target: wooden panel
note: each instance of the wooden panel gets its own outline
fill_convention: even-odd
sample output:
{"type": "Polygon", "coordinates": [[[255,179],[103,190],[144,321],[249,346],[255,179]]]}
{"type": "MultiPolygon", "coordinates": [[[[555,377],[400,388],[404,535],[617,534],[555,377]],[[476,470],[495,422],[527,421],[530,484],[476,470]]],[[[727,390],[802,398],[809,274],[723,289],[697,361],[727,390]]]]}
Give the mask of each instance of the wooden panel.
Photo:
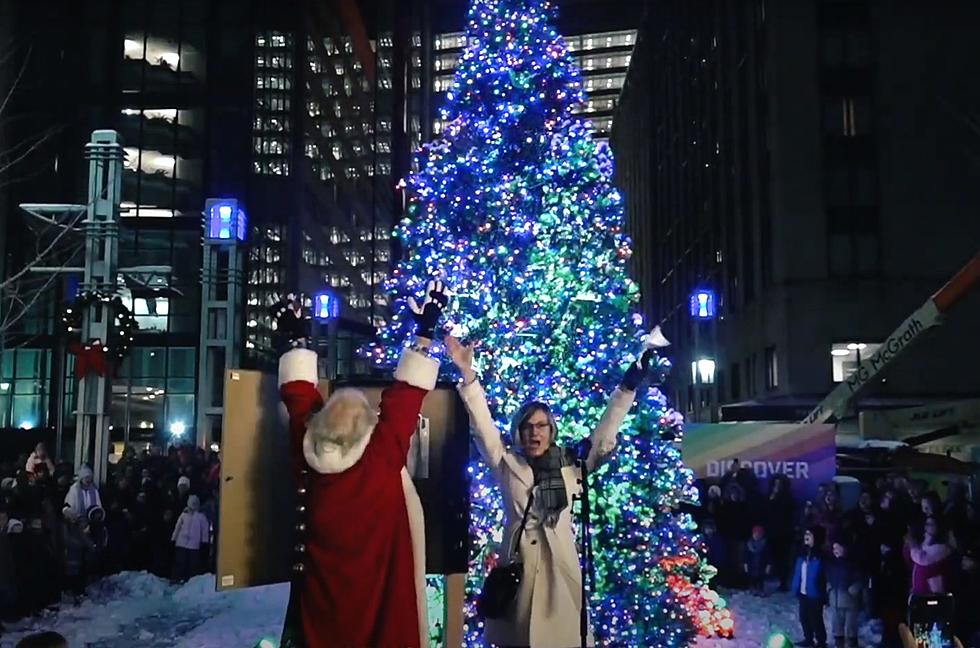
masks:
{"type": "MultiPolygon", "coordinates": [[[[284,407],[280,404],[275,376],[255,371],[231,370],[225,376],[225,410],[223,430],[221,499],[219,525],[217,586],[219,590],[249,587],[288,581],[291,577],[296,503],[289,469],[288,437],[284,407]]],[[[442,574],[466,572],[468,556],[468,489],[465,471],[469,454],[468,421],[454,388],[441,386],[425,398],[422,415],[428,419],[429,441],[428,477],[414,480],[426,515],[427,573],[442,574]]],[[[361,388],[372,403],[377,404],[386,383],[336,385],[361,388]]],[[[329,382],[321,381],[321,393],[330,394],[329,382]]]]}

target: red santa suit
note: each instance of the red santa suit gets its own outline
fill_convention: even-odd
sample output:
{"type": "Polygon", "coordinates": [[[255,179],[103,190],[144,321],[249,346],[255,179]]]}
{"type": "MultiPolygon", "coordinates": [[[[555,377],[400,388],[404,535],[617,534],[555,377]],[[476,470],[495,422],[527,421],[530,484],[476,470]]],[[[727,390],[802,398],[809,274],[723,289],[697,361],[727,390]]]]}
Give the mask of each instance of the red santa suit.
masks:
{"type": "Polygon", "coordinates": [[[282,356],[279,367],[280,394],[289,414],[289,428],[293,472],[302,493],[305,488],[305,537],[304,541],[305,567],[300,581],[300,613],[304,638],[308,648],[420,648],[428,645],[425,581],[424,523],[421,502],[404,465],[425,394],[436,386],[439,363],[419,352],[406,349],[395,372],[396,383],[383,392],[379,419],[373,430],[346,452],[322,442],[318,447],[306,429],[307,420],[324,402],[316,387],[316,353],[305,349],[295,349],[282,356]]]}

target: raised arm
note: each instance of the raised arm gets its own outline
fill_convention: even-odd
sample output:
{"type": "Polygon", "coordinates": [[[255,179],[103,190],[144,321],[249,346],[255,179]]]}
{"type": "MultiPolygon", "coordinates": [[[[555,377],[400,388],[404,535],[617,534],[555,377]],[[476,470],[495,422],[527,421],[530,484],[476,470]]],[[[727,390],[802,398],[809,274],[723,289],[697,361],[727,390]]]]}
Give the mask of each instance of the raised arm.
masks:
{"type": "Polygon", "coordinates": [[[591,445],[586,462],[587,469],[591,472],[607,461],[617,445],[618,433],[633,404],[636,392],[621,385],[614,390],[609,400],[605,411],[597,426],[591,436],[591,445]]]}
{"type": "Polygon", "coordinates": [[[311,415],[322,408],[324,401],[318,389],[317,356],[314,351],[303,348],[296,348],[283,355],[279,363],[278,379],[280,396],[288,414],[290,454],[294,478],[298,480],[307,463],[303,453],[303,442],[307,421],[311,415]]]}
{"type": "Polygon", "coordinates": [[[610,398],[606,409],[591,437],[591,447],[585,464],[589,471],[596,469],[608,460],[616,446],[619,431],[634,401],[636,392],[648,379],[656,357],[655,349],[669,345],[668,341],[662,335],[658,327],[644,337],[643,346],[638,359],[631,363],[624,375],[621,383],[614,391],[610,398]]]}
{"type": "Polygon", "coordinates": [[[416,336],[413,346],[403,352],[394,376],[397,383],[383,392],[376,432],[390,460],[400,468],[405,466],[412,436],[415,431],[425,395],[435,387],[438,378],[439,362],[429,356],[429,349],[436,327],[448,300],[446,286],[440,281],[429,281],[423,302],[419,304],[413,297],[409,297],[409,306],[416,325],[416,336]]]}
{"type": "Polygon", "coordinates": [[[438,375],[439,363],[428,356],[429,339],[417,337],[414,346],[404,350],[394,375],[396,383],[383,392],[380,405],[380,413],[375,433],[385,449],[387,457],[400,468],[405,466],[412,436],[415,432],[425,396],[435,387],[438,375]]]}
{"type": "Polygon", "coordinates": [[[505,451],[500,432],[493,420],[484,391],[472,366],[473,354],[473,346],[463,346],[456,338],[447,337],[445,343],[450,356],[462,373],[463,381],[458,390],[469,414],[471,427],[478,450],[492,470],[496,470],[503,458],[505,451]]]}

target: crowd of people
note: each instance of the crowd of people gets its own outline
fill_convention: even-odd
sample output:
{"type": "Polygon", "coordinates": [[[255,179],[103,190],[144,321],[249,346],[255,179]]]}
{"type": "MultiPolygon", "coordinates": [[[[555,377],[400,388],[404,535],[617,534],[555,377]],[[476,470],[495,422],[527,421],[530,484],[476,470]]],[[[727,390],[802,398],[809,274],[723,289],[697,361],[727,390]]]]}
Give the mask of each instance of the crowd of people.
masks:
{"type": "Polygon", "coordinates": [[[786,475],[774,475],[767,485],[760,482],[750,468],[736,464],[719,480],[702,484],[703,504],[696,513],[705,536],[710,562],[719,569],[716,583],[721,587],[751,589],[761,597],[779,590],[792,592],[799,600],[799,620],[804,637],[796,646],[857,646],[858,625],[866,618],[881,618],[885,646],[901,646],[898,627],[905,619],[910,595],[954,594],[957,605],[956,634],[964,639],[980,634],[980,619],[965,602],[980,601],[980,520],[976,503],[961,483],[950,482],[944,499],[924,482],[891,473],[863,486],[856,505],[845,511],[836,484],[821,484],[814,500],[798,501],[793,495],[786,475]],[[825,627],[824,608],[829,607],[831,628],[825,627]]]}
{"type": "Polygon", "coordinates": [[[54,462],[40,442],[32,453],[0,464],[0,624],[36,614],[55,604],[79,599],[88,584],[103,576],[125,570],[144,570],[179,582],[213,568],[218,512],[219,457],[194,446],[172,447],[165,454],[157,450],[138,453],[128,446],[117,462],[109,464],[109,475],[102,486],[95,485],[91,468],[83,466],[75,472],[71,464],[54,462]]]}

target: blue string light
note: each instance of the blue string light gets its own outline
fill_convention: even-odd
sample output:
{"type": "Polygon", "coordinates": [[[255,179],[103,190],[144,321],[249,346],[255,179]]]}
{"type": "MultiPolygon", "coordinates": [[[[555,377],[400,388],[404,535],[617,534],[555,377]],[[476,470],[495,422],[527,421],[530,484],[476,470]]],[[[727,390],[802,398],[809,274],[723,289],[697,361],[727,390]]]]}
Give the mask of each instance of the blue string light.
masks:
{"type": "MultiPolygon", "coordinates": [[[[574,112],[585,100],[581,73],[561,36],[554,29],[552,4],[536,0],[472,0],[468,16],[467,43],[441,115],[446,124],[441,138],[424,146],[416,158],[415,172],[405,181],[410,200],[406,216],[395,230],[405,253],[385,285],[388,292],[399,297],[421,293],[430,276],[445,277],[456,292],[446,314],[451,334],[480,342],[478,368],[485,379],[489,403],[501,429],[508,429],[508,417],[529,400],[550,402],[560,428],[560,444],[586,437],[598,423],[609,395],[622,375],[621,361],[636,347],[643,320],[635,315],[639,289],[626,273],[632,245],[625,233],[622,197],[612,184],[613,158],[606,144],[593,141],[591,124],[574,112]]],[[[673,445],[658,438],[659,430],[680,434],[680,422],[657,390],[641,406],[640,426],[623,433],[615,461],[598,472],[593,533],[598,581],[592,604],[594,622],[607,646],[682,646],[709,621],[725,606],[706,586],[713,572],[703,559],[703,549],[690,516],[674,513],[682,501],[697,500],[692,478],[673,445]]],[[[476,618],[475,597],[494,559],[493,547],[502,540],[501,496],[485,464],[478,460],[470,464],[472,557],[467,581],[466,646],[482,645],[482,623],[476,618]]],[[[405,304],[397,301],[392,321],[363,353],[379,366],[391,366],[412,328],[405,304]]],[[[669,361],[661,360],[662,373],[669,371],[669,361]]]]}

